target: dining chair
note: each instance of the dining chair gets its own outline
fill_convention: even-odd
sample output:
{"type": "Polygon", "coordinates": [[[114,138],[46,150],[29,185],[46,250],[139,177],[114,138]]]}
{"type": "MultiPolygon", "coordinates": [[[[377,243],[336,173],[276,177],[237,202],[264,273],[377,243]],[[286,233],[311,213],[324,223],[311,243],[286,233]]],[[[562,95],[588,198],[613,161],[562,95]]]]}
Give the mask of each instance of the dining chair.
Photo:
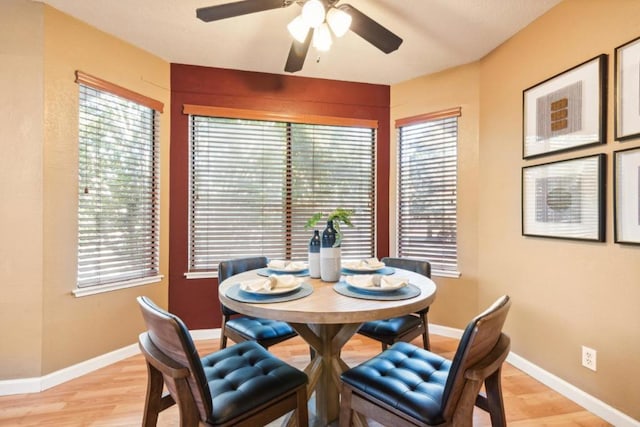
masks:
{"type": "Polygon", "coordinates": [[[304,427],[308,426],[308,418],[306,385],[308,381],[307,375],[277,358],[255,342],[245,342],[212,353],[200,358],[188,330],[180,318],[160,308],[147,297],[142,296],[137,299],[148,330],[139,335],[139,346],[146,360],[148,375],[146,398],[142,426],[147,427],[156,426],[159,413],[177,403],[181,427],[246,425],[250,426],[265,425],[291,412],[298,426],[304,427]],[[165,386],[168,391],[162,394],[165,386]]]}
{"type": "MultiPolygon", "coordinates": [[[[266,348],[278,343],[297,336],[295,330],[287,323],[282,321],[259,318],[242,315],[221,304],[222,317],[220,347],[222,349],[226,348],[228,337],[236,343],[246,341],[254,341],[266,348]]],[[[218,269],[218,283],[220,284],[228,278],[234,275],[251,270],[267,267],[268,258],[261,256],[255,257],[239,258],[220,262],[218,269]]]]}
{"type": "MultiPolygon", "coordinates": [[[[429,306],[418,312],[392,318],[365,322],[358,331],[358,333],[380,342],[383,350],[398,341],[404,341],[408,342],[421,335],[422,335],[423,346],[426,350],[430,349],[427,314],[429,310],[429,306]]],[[[398,258],[387,257],[380,259],[386,266],[395,267],[415,272],[430,278],[431,276],[431,267],[429,261],[406,258],[398,258]]]]}
{"type": "Polygon", "coordinates": [[[474,405],[489,412],[492,426],[506,426],[506,421],[500,381],[502,365],[510,350],[510,338],[501,331],[511,304],[510,298],[505,295],[500,298],[490,307],[471,321],[466,328],[452,361],[410,343],[398,342],[377,356],[341,374],[342,383],[340,417],[340,427],[349,426],[353,416],[368,417],[382,424],[396,427],[407,426],[472,426],[474,405]],[[486,396],[479,393],[484,383],[486,396]]]}

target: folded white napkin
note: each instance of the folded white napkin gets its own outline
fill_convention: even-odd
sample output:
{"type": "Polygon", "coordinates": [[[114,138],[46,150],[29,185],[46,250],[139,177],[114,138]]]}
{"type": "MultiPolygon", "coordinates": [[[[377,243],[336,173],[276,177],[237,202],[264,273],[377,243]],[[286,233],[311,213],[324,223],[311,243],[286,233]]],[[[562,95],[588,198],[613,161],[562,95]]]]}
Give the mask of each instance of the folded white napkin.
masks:
{"type": "Polygon", "coordinates": [[[252,292],[263,292],[267,293],[271,291],[277,290],[294,289],[305,279],[286,274],[283,275],[272,275],[266,278],[262,277],[258,278],[250,279],[240,282],[240,289],[252,292]]]}
{"type": "Polygon", "coordinates": [[[283,269],[286,267],[287,263],[286,261],[282,260],[270,260],[268,264],[268,267],[271,268],[279,269],[283,269]]]}
{"type": "Polygon", "coordinates": [[[356,287],[365,288],[369,287],[373,288],[390,289],[397,289],[407,285],[409,282],[407,278],[381,275],[355,275],[351,276],[346,276],[345,280],[347,283],[356,287]]]}
{"type": "Polygon", "coordinates": [[[240,282],[240,289],[247,291],[250,291],[254,292],[263,290],[268,292],[271,288],[271,282],[269,278],[259,277],[261,278],[250,279],[240,282]]]}
{"type": "Polygon", "coordinates": [[[283,289],[294,288],[300,285],[304,280],[304,278],[298,277],[288,274],[281,275],[270,275],[269,279],[271,283],[271,290],[278,289],[278,290],[283,289]]]}
{"type": "Polygon", "coordinates": [[[385,267],[385,264],[377,258],[371,258],[355,261],[346,261],[344,264],[346,268],[353,269],[380,269],[385,267]]]}
{"type": "Polygon", "coordinates": [[[386,265],[377,258],[371,258],[369,259],[364,260],[367,265],[371,268],[382,268],[386,265]]]}
{"type": "Polygon", "coordinates": [[[305,269],[307,267],[306,263],[297,261],[273,260],[268,263],[267,267],[272,269],[288,271],[297,271],[305,269]]]}

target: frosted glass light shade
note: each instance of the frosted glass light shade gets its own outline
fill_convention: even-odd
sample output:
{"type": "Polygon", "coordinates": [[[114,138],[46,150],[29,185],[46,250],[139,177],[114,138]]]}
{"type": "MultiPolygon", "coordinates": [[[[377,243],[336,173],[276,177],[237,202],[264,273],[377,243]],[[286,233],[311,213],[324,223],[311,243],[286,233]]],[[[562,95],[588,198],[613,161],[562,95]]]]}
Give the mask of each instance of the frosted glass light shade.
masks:
{"type": "Polygon", "coordinates": [[[309,0],[303,5],[301,15],[303,20],[309,27],[316,28],[321,25],[324,21],[325,17],[325,9],[323,3],[319,0],[309,0]]]}
{"type": "Polygon", "coordinates": [[[329,27],[325,22],[315,29],[313,37],[313,47],[319,51],[327,51],[331,48],[332,40],[331,33],[329,27]]]}
{"type": "Polygon", "coordinates": [[[351,24],[352,18],[349,14],[339,9],[331,8],[327,14],[327,21],[330,27],[334,34],[338,37],[342,37],[349,29],[351,24]]]}
{"type": "Polygon", "coordinates": [[[287,29],[294,38],[296,40],[301,43],[304,43],[310,28],[304,21],[302,17],[298,16],[287,25],[287,29]]]}

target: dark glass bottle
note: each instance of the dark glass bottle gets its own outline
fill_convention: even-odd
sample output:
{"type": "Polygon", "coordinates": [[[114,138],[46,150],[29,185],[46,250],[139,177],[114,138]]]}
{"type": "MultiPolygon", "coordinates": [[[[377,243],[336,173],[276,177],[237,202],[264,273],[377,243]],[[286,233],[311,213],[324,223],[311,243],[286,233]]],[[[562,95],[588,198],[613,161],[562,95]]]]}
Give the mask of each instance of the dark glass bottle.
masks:
{"type": "Polygon", "coordinates": [[[330,282],[336,282],[340,280],[341,266],[341,251],[340,247],[334,247],[336,240],[336,231],[333,225],[333,221],[329,220],[326,227],[323,232],[322,237],[322,241],[320,255],[320,276],[323,281],[330,282]]]}
{"type": "Polygon", "coordinates": [[[309,242],[308,257],[308,264],[309,274],[311,278],[321,278],[320,267],[320,257],[321,241],[318,229],[313,231],[315,232],[309,242]]]}
{"type": "Polygon", "coordinates": [[[336,239],[336,232],[333,225],[333,221],[329,220],[326,227],[323,232],[322,237],[322,248],[330,248],[334,246],[336,239]]]}

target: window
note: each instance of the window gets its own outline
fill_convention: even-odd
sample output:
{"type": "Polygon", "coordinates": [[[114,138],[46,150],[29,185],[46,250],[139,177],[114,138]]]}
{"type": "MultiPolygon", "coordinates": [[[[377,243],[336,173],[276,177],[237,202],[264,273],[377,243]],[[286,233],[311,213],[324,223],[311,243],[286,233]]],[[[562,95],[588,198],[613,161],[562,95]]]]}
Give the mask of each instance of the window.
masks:
{"type": "Polygon", "coordinates": [[[356,126],[344,126],[204,116],[192,114],[190,118],[191,164],[190,190],[189,271],[188,277],[199,277],[197,272],[215,272],[221,260],[260,254],[276,259],[306,259],[311,230],[304,229],[305,222],[316,212],[328,213],[338,207],[354,209],[353,228],[343,227],[345,238],[342,247],[343,257],[370,257],[374,255],[375,217],[375,128],[356,126]]]}
{"type": "Polygon", "coordinates": [[[159,108],[155,102],[150,100],[151,107],[130,99],[144,99],[121,88],[78,72],[79,98],[78,274],[77,288],[93,288],[88,293],[95,293],[97,288],[106,290],[159,280],[159,163],[158,112],[153,107],[159,108]]]}
{"type": "Polygon", "coordinates": [[[398,256],[403,257],[413,257],[426,259],[431,263],[434,274],[457,277],[457,213],[456,209],[457,189],[457,149],[459,108],[397,121],[396,126],[398,130],[398,256]]]}

